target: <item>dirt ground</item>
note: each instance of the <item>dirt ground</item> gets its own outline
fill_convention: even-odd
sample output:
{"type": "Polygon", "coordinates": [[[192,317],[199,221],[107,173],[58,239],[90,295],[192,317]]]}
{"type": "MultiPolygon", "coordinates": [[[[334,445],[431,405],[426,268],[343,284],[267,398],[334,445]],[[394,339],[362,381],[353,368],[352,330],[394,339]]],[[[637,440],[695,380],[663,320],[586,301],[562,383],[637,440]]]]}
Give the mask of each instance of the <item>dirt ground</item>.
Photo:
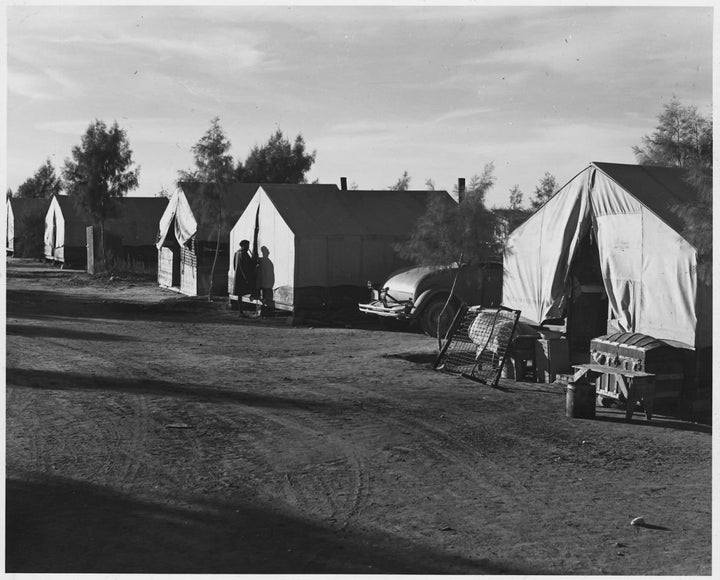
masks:
{"type": "Polygon", "coordinates": [[[98,279],[36,263],[7,259],[6,572],[179,573],[330,573],[707,575],[711,573],[711,426],[659,414],[648,423],[639,412],[629,425],[621,409],[598,407],[596,420],[566,418],[563,386],[502,381],[497,389],[431,370],[437,342],[415,332],[383,330],[373,323],[344,327],[290,326],[284,318],[240,319],[221,301],[187,298],[142,281],[98,279]],[[644,517],[646,528],[629,526],[634,517],[644,517]]]}

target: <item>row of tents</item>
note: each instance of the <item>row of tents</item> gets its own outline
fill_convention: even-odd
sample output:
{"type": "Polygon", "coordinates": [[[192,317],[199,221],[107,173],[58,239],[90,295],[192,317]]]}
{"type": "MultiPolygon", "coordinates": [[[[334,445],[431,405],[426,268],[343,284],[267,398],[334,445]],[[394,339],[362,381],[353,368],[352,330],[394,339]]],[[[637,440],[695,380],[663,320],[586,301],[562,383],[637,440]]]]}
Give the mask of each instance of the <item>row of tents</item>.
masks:
{"type": "MultiPolygon", "coordinates": [[[[503,305],[521,311],[523,319],[537,325],[549,320],[566,317],[569,331],[597,337],[610,329],[647,334],[674,344],[708,352],[712,341],[712,291],[709,283],[697,277],[698,252],[683,236],[676,208],[697,198],[683,170],[593,162],[565,184],[549,201],[509,235],[504,255],[503,305]]],[[[456,203],[446,191],[401,191],[349,190],[332,185],[305,184],[299,185],[236,184],[219,193],[206,184],[183,183],[170,198],[124,198],[117,218],[106,223],[106,229],[121,235],[123,246],[148,249],[157,258],[158,284],[191,295],[232,293],[234,277],[232,257],[241,239],[251,240],[261,262],[261,286],[269,290],[269,298],[279,309],[311,308],[366,298],[368,280],[385,280],[392,271],[406,265],[393,248],[398,242],[407,239],[431,196],[456,203]]],[[[81,258],[86,249],[86,222],[68,198],[59,195],[51,200],[46,216],[45,257],[59,262],[81,258]]],[[[8,201],[8,219],[19,211],[18,200],[8,201]]],[[[8,224],[8,250],[12,245],[10,220],[8,224]]]]}
{"type": "MultiPolygon", "coordinates": [[[[290,310],[352,304],[366,298],[368,280],[384,280],[391,272],[410,264],[395,252],[395,245],[408,239],[416,223],[426,210],[429,199],[433,197],[448,205],[456,203],[447,191],[348,190],[332,184],[258,184],[236,183],[220,189],[210,184],[187,182],[181,184],[170,198],[127,197],[114,200],[117,206],[113,217],[104,223],[105,235],[117,239],[122,252],[156,263],[159,284],[191,296],[212,294],[216,296],[231,293],[234,285],[233,255],[242,239],[252,240],[254,252],[260,260],[261,286],[270,292],[269,298],[275,307],[290,310]]],[[[12,254],[14,247],[13,235],[20,214],[29,206],[45,203],[44,255],[47,260],[85,268],[88,258],[90,218],[67,196],[55,196],[50,201],[9,198],[7,203],[8,225],[7,250],[12,254]]]]}
{"type": "MultiPolygon", "coordinates": [[[[85,268],[88,261],[88,228],[92,226],[92,219],[68,196],[58,195],[49,199],[8,197],[6,204],[6,250],[8,255],[17,255],[18,243],[23,227],[31,227],[28,220],[34,215],[44,216],[44,229],[39,234],[42,238],[42,255],[49,261],[85,268]]],[[[107,238],[113,241],[113,246],[123,254],[119,257],[141,260],[153,265],[157,258],[156,244],[158,223],[167,205],[167,199],[158,197],[125,197],[112,200],[115,207],[111,217],[105,221],[104,228],[107,238]]]]}
{"type": "Polygon", "coordinates": [[[331,184],[238,184],[216,193],[222,212],[221,220],[206,215],[214,209],[208,206],[207,184],[186,183],[176,191],[160,221],[158,245],[160,284],[191,295],[232,291],[235,276],[232,257],[242,239],[250,240],[259,264],[260,286],[267,291],[266,297],[277,308],[290,310],[322,308],[333,305],[352,304],[367,298],[367,280],[384,280],[393,271],[408,265],[393,248],[397,243],[408,239],[417,221],[423,215],[431,196],[450,204],[456,203],[446,191],[409,191],[345,190],[331,184]]]}

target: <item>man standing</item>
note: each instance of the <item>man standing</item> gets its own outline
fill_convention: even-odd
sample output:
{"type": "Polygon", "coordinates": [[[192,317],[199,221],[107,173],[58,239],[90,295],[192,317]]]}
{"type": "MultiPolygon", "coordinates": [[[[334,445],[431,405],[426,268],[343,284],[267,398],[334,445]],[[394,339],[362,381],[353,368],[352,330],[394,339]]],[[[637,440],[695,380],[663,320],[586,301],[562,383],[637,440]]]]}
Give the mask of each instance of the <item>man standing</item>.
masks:
{"type": "Polygon", "coordinates": [[[234,293],[238,298],[238,302],[240,309],[242,306],[241,296],[249,294],[253,297],[257,294],[256,271],[257,266],[255,258],[250,255],[249,250],[249,240],[242,240],[239,245],[239,250],[235,252],[233,264],[235,273],[234,280],[234,293]]]}

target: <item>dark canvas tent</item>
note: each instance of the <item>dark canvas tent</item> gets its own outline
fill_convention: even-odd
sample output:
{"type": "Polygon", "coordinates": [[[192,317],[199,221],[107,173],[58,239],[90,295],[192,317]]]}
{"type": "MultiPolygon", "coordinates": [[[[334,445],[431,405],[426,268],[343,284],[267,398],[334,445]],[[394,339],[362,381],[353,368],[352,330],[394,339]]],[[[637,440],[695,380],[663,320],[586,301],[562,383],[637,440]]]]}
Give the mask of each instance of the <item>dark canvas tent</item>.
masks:
{"type": "MultiPolygon", "coordinates": [[[[6,250],[9,255],[14,255],[16,250],[15,239],[22,234],[21,230],[25,219],[35,213],[45,215],[51,200],[46,198],[31,198],[9,197],[6,203],[6,250]]],[[[40,238],[39,242],[43,242],[40,238]]],[[[42,239],[42,233],[40,235],[42,239]]]]}
{"type": "MultiPolygon", "coordinates": [[[[107,239],[112,240],[115,251],[125,258],[141,259],[147,262],[154,262],[155,256],[154,246],[157,239],[157,224],[168,202],[164,197],[123,197],[112,199],[114,208],[112,216],[105,220],[104,228],[107,239]]],[[[73,199],[68,196],[54,196],[47,211],[45,223],[45,257],[50,260],[84,266],[87,256],[87,228],[94,224],[89,216],[77,207],[73,199]]]]}
{"type": "Polygon", "coordinates": [[[696,193],[686,180],[686,173],[679,169],[594,162],[568,182],[539,210],[509,236],[504,257],[503,304],[521,311],[524,318],[536,324],[566,316],[571,343],[583,345],[592,337],[615,331],[646,334],[676,346],[708,352],[712,341],[711,287],[697,278],[697,250],[683,238],[679,220],[672,207],[697,199],[696,193]]]}
{"type": "Polygon", "coordinates": [[[210,287],[209,277],[215,257],[216,244],[219,238],[219,250],[212,286],[212,293],[219,294],[226,292],[226,274],[229,262],[228,233],[258,188],[258,184],[238,183],[230,184],[221,190],[212,184],[183,181],[173,195],[159,221],[159,234],[156,244],[158,255],[158,281],[161,286],[176,289],[191,296],[209,293],[210,287]],[[219,221],[213,216],[207,200],[215,200],[221,209],[221,217],[219,221]],[[218,239],[218,222],[220,227],[218,239]]]}
{"type": "Polygon", "coordinates": [[[158,238],[158,223],[168,204],[168,199],[163,197],[126,197],[115,200],[118,207],[116,216],[106,220],[105,227],[106,235],[111,236],[115,244],[115,251],[120,253],[122,258],[142,261],[148,267],[155,267],[157,259],[157,251],[155,245],[158,238]]]}
{"type": "MultiPolygon", "coordinates": [[[[230,245],[235,251],[241,239],[252,240],[257,225],[260,265],[260,286],[271,293],[275,306],[287,309],[314,308],[353,303],[367,298],[367,280],[384,280],[392,271],[408,264],[399,258],[393,248],[394,244],[408,238],[415,224],[426,209],[428,198],[441,195],[449,203],[455,203],[445,191],[384,191],[340,190],[334,185],[304,185],[261,185],[230,233],[230,245]]],[[[231,263],[228,273],[231,289],[234,276],[231,263]]]]}
{"type": "Polygon", "coordinates": [[[106,220],[105,225],[106,231],[121,238],[123,246],[138,248],[143,247],[154,247],[158,237],[158,223],[168,204],[168,199],[163,197],[124,197],[114,201],[119,207],[116,215],[106,220]]]}

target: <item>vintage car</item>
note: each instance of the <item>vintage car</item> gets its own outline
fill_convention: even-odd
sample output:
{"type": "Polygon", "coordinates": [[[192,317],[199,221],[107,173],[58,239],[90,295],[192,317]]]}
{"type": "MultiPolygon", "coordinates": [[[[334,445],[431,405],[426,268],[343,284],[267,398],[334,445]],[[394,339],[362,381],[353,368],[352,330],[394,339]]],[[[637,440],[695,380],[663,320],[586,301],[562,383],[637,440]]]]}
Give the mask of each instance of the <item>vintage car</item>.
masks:
{"type": "Polygon", "coordinates": [[[462,304],[490,307],[499,306],[501,301],[503,270],[501,262],[486,262],[473,265],[469,264],[441,266],[424,266],[407,268],[393,273],[384,284],[379,285],[369,282],[373,296],[372,302],[359,305],[360,311],[368,314],[419,323],[420,328],[429,336],[437,336],[439,318],[440,320],[440,332],[443,337],[462,304]]]}

